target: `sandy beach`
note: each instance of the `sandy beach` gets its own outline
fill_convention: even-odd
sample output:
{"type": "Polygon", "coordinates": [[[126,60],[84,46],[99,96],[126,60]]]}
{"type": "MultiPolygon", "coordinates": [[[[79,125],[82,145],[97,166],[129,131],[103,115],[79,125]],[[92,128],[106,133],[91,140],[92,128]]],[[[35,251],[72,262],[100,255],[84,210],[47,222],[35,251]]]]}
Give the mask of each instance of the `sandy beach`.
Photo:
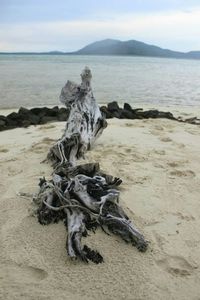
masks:
{"type": "MultiPolygon", "coordinates": [[[[79,261],[71,261],[65,251],[66,231],[62,223],[45,226],[41,226],[33,215],[34,206],[30,198],[17,196],[18,192],[36,193],[39,178],[43,176],[50,178],[52,169],[50,165],[42,162],[46,157],[49,148],[60,136],[65,123],[62,122],[16,129],[0,132],[0,167],[1,173],[0,194],[0,299],[9,300],[27,299],[31,300],[64,299],[81,300],[88,299],[120,299],[132,300],[175,299],[188,299],[195,300],[200,299],[200,188],[200,126],[179,123],[174,121],[161,119],[135,120],[127,120],[111,119],[107,128],[97,142],[95,148],[86,154],[86,161],[93,162],[99,162],[103,171],[123,179],[120,201],[130,218],[149,241],[149,247],[146,253],[141,253],[115,236],[110,236],[99,230],[87,238],[87,244],[101,253],[104,257],[105,262],[99,265],[91,263],[85,264],[79,261]]],[[[194,115],[199,115],[195,110],[194,115]]]]}

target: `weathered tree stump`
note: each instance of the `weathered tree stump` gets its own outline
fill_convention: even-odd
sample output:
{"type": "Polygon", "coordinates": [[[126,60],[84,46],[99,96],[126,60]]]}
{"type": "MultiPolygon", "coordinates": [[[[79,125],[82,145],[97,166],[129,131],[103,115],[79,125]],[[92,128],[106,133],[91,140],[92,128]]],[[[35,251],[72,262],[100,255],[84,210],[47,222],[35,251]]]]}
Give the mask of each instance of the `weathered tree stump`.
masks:
{"type": "Polygon", "coordinates": [[[85,152],[91,148],[95,141],[102,132],[107,125],[107,123],[105,119],[102,115],[94,97],[91,87],[91,77],[92,79],[91,71],[86,67],[83,71],[81,75],[82,83],[79,85],[70,81],[68,81],[61,91],[60,100],[70,111],[63,136],[51,149],[48,157],[57,165],[65,163],[75,164],[76,159],[83,157],[85,152]]]}
{"type": "Polygon", "coordinates": [[[121,178],[116,178],[105,174],[101,171],[98,163],[93,163],[77,165],[77,158],[84,157],[84,153],[89,150],[103,130],[108,125],[98,106],[93,95],[91,87],[91,71],[86,67],[81,74],[82,82],[79,86],[72,82],[68,81],[61,92],[60,98],[61,102],[65,104],[70,111],[63,136],[58,141],[49,151],[48,158],[53,164],[54,172],[53,170],[52,180],[48,181],[44,178],[40,180],[40,189],[35,201],[39,206],[37,213],[39,222],[44,225],[61,220],[63,220],[67,230],[68,234],[66,246],[68,254],[71,258],[79,258],[86,262],[90,260],[96,263],[102,262],[103,258],[98,252],[90,249],[87,245],[82,246],[81,241],[83,236],[87,236],[88,230],[94,230],[99,226],[106,232],[106,228],[111,232],[120,236],[127,242],[131,243],[137,247],[139,251],[145,251],[147,247],[147,243],[144,238],[139,232],[119,205],[119,194],[118,187],[122,182],[121,178]]]}

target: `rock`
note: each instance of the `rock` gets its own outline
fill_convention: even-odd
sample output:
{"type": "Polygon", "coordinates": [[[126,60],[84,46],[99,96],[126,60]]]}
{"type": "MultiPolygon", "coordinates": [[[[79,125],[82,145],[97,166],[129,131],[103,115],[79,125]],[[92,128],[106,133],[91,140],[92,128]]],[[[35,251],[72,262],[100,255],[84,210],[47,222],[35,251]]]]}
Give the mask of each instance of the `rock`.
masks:
{"type": "Polygon", "coordinates": [[[18,120],[20,118],[18,114],[19,113],[13,112],[11,113],[6,117],[13,120],[18,120]]]}
{"type": "Polygon", "coordinates": [[[106,106],[101,106],[100,108],[101,112],[105,115],[106,119],[113,118],[113,116],[111,112],[110,112],[106,106]]]}
{"type": "Polygon", "coordinates": [[[124,110],[132,112],[132,108],[130,104],[126,103],[124,103],[124,110]]]}
{"type": "Polygon", "coordinates": [[[63,107],[59,109],[58,118],[59,121],[67,121],[69,114],[70,110],[63,107]]]}
{"type": "Polygon", "coordinates": [[[159,110],[158,117],[161,118],[166,118],[171,119],[175,119],[172,113],[168,112],[160,112],[159,110]]]}
{"type": "Polygon", "coordinates": [[[18,109],[18,114],[21,115],[27,115],[31,114],[30,110],[26,108],[22,107],[20,107],[19,111],[18,109]]]}
{"type": "Polygon", "coordinates": [[[10,128],[21,127],[22,119],[21,121],[21,116],[19,115],[17,114],[19,113],[13,112],[12,113],[8,115],[6,120],[7,124],[8,127],[10,128]]]}
{"type": "MultiPolygon", "coordinates": [[[[64,88],[62,90],[60,98],[61,100],[65,99],[65,103],[67,108],[63,107],[54,106],[53,108],[43,107],[38,107],[30,109],[30,110],[24,107],[20,107],[18,113],[14,112],[10,114],[6,117],[4,116],[0,116],[0,131],[13,128],[20,127],[27,127],[30,125],[44,124],[48,122],[59,121],[67,121],[69,117],[70,109],[72,102],[75,101],[75,96],[74,92],[79,93],[84,97],[84,87],[76,84],[72,82],[68,81],[64,88]]],[[[151,110],[145,111],[141,108],[133,109],[129,103],[124,103],[123,109],[119,107],[118,103],[114,101],[105,106],[100,107],[101,112],[106,119],[112,118],[127,119],[137,119],[160,118],[165,118],[178,121],[197,125],[200,123],[199,119],[195,117],[195,118],[183,120],[181,117],[175,118],[172,113],[168,112],[164,112],[156,110],[151,110]]]]}
{"type": "Polygon", "coordinates": [[[43,116],[40,120],[40,124],[44,124],[50,122],[54,122],[58,121],[58,120],[57,116],[43,116]]]}
{"type": "Polygon", "coordinates": [[[120,109],[118,103],[116,101],[112,101],[114,102],[108,103],[107,108],[108,106],[108,111],[112,112],[117,111],[120,109]]]}
{"type": "Polygon", "coordinates": [[[32,125],[35,125],[40,124],[40,121],[41,117],[33,114],[32,114],[31,113],[30,118],[29,120],[24,120],[27,122],[30,121],[31,126],[32,125]]]}
{"type": "Polygon", "coordinates": [[[121,119],[122,117],[122,111],[123,111],[120,107],[119,109],[112,112],[112,116],[115,118],[117,118],[121,119]]]}
{"type": "Polygon", "coordinates": [[[51,109],[46,107],[38,107],[30,109],[31,113],[32,113],[37,116],[41,117],[50,115],[51,113],[50,114],[51,109]]]}
{"type": "Polygon", "coordinates": [[[138,108],[136,109],[132,109],[133,112],[136,113],[140,111],[144,111],[143,110],[142,108],[138,108]]]}
{"type": "Polygon", "coordinates": [[[40,123],[40,116],[35,114],[31,112],[31,110],[26,109],[28,108],[21,107],[18,112],[18,115],[20,119],[19,120],[19,125],[23,127],[27,127],[31,125],[36,125],[40,123]]]}
{"type": "Polygon", "coordinates": [[[6,128],[6,117],[1,115],[0,116],[0,131],[7,129],[6,128]]]}
{"type": "Polygon", "coordinates": [[[139,113],[142,114],[143,118],[157,118],[159,113],[158,110],[150,110],[146,111],[139,113]]]}
{"type": "Polygon", "coordinates": [[[136,117],[136,116],[132,111],[123,109],[121,112],[121,118],[124,119],[135,119],[136,117]]]}
{"type": "Polygon", "coordinates": [[[50,116],[54,117],[57,117],[58,119],[59,112],[59,108],[60,107],[56,106],[51,109],[46,110],[46,115],[52,117],[50,116]]]}

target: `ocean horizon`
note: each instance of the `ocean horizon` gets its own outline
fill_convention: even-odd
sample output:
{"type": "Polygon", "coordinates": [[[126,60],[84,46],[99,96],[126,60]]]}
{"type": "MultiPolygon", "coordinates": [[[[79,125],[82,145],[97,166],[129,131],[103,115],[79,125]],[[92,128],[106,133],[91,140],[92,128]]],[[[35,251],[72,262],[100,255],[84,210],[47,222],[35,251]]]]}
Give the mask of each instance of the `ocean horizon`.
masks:
{"type": "Polygon", "coordinates": [[[200,61],[194,60],[167,58],[137,57],[139,56],[107,56],[69,55],[11,55],[0,55],[0,108],[17,108],[21,106],[29,107],[35,106],[58,105],[60,92],[65,83],[70,80],[80,83],[80,74],[83,68],[87,66],[91,69],[93,77],[92,84],[94,95],[98,103],[107,103],[112,101],[125,102],[130,103],[133,107],[145,105],[160,106],[198,106],[200,102],[200,87],[199,83],[200,73],[200,61]]]}

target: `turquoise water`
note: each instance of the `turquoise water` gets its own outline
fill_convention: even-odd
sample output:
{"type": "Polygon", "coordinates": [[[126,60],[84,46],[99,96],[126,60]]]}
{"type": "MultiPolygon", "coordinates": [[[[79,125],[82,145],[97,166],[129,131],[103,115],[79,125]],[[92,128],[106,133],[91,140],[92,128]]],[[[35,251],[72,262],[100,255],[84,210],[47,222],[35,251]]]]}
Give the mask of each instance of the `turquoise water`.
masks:
{"type": "Polygon", "coordinates": [[[100,56],[73,56],[41,55],[0,55],[0,108],[12,108],[22,106],[55,105],[59,104],[58,98],[61,89],[68,79],[79,82],[82,69],[87,65],[91,68],[93,76],[92,84],[95,96],[99,103],[103,103],[115,100],[119,102],[128,102],[135,106],[146,104],[161,105],[166,106],[171,105],[196,106],[200,104],[200,61],[196,60],[190,60],[138,57],[100,56]]]}

